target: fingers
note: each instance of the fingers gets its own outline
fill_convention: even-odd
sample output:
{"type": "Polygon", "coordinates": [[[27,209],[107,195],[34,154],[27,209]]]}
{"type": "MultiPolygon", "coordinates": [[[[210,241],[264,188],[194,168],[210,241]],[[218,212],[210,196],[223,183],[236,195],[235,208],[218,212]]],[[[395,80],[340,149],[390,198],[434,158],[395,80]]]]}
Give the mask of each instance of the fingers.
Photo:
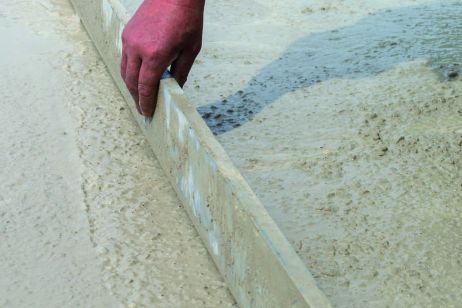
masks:
{"type": "Polygon", "coordinates": [[[121,74],[129,91],[133,98],[137,109],[139,113],[147,117],[152,117],[155,109],[158,87],[160,79],[163,73],[171,63],[168,59],[163,59],[163,57],[143,57],[143,59],[137,55],[127,54],[127,52],[123,52],[121,64],[121,74]]]}
{"type": "Polygon", "coordinates": [[[127,87],[135,102],[136,107],[139,113],[147,117],[152,117],[155,110],[159,84],[160,79],[163,74],[170,64],[172,64],[172,75],[182,87],[183,86],[192,67],[195,59],[200,49],[200,44],[195,48],[190,48],[183,50],[177,58],[177,54],[171,57],[172,53],[164,50],[160,50],[145,48],[138,50],[135,48],[129,48],[124,44],[122,52],[121,67],[121,75],[127,87]]]}
{"type": "Polygon", "coordinates": [[[143,115],[147,117],[152,117],[155,110],[159,84],[160,79],[163,73],[167,68],[170,63],[164,59],[158,59],[154,60],[144,60],[141,66],[138,85],[139,103],[140,108],[143,115]]]}
{"type": "Polygon", "coordinates": [[[200,50],[200,46],[187,50],[185,49],[172,64],[172,68],[171,72],[173,77],[177,80],[178,83],[182,88],[185,83],[187,79],[189,73],[200,50]]]}
{"type": "Polygon", "coordinates": [[[126,62],[127,61],[124,80],[127,87],[135,102],[138,112],[141,113],[139,104],[138,83],[140,71],[141,63],[141,58],[136,55],[132,55],[128,54],[126,62]]]}

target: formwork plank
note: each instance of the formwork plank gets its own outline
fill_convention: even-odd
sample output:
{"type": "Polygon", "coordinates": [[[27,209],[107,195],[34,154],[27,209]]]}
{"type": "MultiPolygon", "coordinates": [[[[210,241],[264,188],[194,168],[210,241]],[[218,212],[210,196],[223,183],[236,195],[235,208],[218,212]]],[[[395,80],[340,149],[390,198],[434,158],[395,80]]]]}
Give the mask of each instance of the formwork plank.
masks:
{"type": "Polygon", "coordinates": [[[119,67],[121,52],[121,33],[130,16],[118,0],[71,0],[85,27],[153,150],[219,270],[240,307],[330,307],[328,300],[318,288],[312,276],[289,243],[239,172],[234,166],[226,153],[195,109],[187,100],[182,91],[174,79],[161,80],[157,108],[152,122],[146,123],[144,117],[139,116],[119,74],[119,67]]]}

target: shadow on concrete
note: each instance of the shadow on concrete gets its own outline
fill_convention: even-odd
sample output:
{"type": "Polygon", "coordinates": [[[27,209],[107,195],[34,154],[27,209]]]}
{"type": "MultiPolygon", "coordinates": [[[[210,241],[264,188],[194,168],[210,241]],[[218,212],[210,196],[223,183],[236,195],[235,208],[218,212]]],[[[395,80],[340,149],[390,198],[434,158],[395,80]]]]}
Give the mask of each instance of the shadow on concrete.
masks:
{"type": "Polygon", "coordinates": [[[429,66],[436,70],[442,78],[448,80],[457,78],[461,69],[462,53],[462,2],[447,1],[442,3],[380,11],[363,18],[354,25],[326,32],[313,34],[296,41],[290,45],[280,58],[262,68],[259,72],[244,88],[224,99],[198,108],[199,112],[214,133],[218,135],[229,131],[249,121],[266,106],[285,94],[326,80],[343,78],[348,79],[363,78],[378,74],[400,63],[416,60],[426,60],[429,66]]]}

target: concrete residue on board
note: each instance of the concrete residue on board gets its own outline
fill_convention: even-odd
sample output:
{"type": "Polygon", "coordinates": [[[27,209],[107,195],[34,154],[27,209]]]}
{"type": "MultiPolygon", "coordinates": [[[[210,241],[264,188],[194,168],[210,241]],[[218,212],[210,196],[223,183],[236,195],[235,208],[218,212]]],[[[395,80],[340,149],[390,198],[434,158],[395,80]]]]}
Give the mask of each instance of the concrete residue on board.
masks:
{"type": "Polygon", "coordinates": [[[140,6],[143,1],[144,0],[122,0],[119,2],[121,2],[130,14],[134,14],[134,13],[139,6],[140,6]]]}
{"type": "MultiPolygon", "coordinates": [[[[123,12],[114,12],[114,9],[112,0],[101,0],[101,13],[102,11],[101,22],[103,23],[105,31],[111,31],[111,27],[113,20],[113,14],[120,14],[123,12]]],[[[115,36],[114,43],[115,41],[117,52],[118,50],[119,56],[122,52],[122,34],[124,27],[123,21],[116,19],[114,22],[118,22],[117,27],[117,31],[112,32],[115,36]]],[[[125,19],[128,16],[124,16],[127,12],[124,9],[123,13],[125,13],[123,18],[125,19]]],[[[117,9],[122,9],[121,7],[117,9]]]]}
{"type": "Polygon", "coordinates": [[[324,291],[335,306],[363,306],[371,303],[377,306],[451,306],[461,302],[459,287],[462,283],[461,260],[462,188],[462,84],[458,77],[462,55],[460,18],[462,7],[459,1],[323,1],[284,1],[216,1],[208,4],[203,48],[186,86],[186,95],[199,107],[233,160],[295,248],[324,291]]]}
{"type": "MultiPolygon", "coordinates": [[[[213,254],[218,258],[223,259],[220,255],[218,238],[216,234],[217,225],[213,221],[212,216],[209,211],[207,204],[207,199],[202,197],[201,191],[207,192],[209,181],[201,182],[200,173],[196,170],[197,166],[190,163],[183,164],[181,173],[177,174],[176,179],[177,185],[188,202],[191,206],[191,210],[194,215],[207,232],[207,238],[213,254]]],[[[170,150],[176,153],[184,151],[183,147],[187,149],[189,157],[194,156],[201,157],[201,148],[197,137],[193,129],[189,126],[186,118],[182,111],[172,104],[173,96],[168,96],[164,98],[165,106],[165,123],[170,133],[176,135],[180,148],[177,148],[172,145],[170,150]],[[185,134],[188,134],[188,138],[185,138],[185,134]]],[[[213,176],[216,172],[216,167],[211,159],[204,155],[204,162],[199,163],[202,165],[208,165],[211,169],[213,176]]],[[[187,162],[196,161],[190,158],[187,162]]]]}
{"type": "Polygon", "coordinates": [[[102,0],[101,5],[102,3],[103,21],[105,25],[105,29],[108,30],[111,24],[112,20],[113,12],[112,7],[108,1],[109,0],[102,0]]]}
{"type": "MultiPolygon", "coordinates": [[[[2,229],[0,273],[0,306],[79,306],[90,307],[137,306],[175,307],[182,306],[215,307],[232,307],[234,302],[201,241],[149,147],[133,120],[124,101],[71,7],[67,1],[40,0],[36,1],[5,1],[0,4],[0,32],[6,42],[1,51],[2,84],[0,88],[3,98],[0,143],[2,147],[0,176],[4,185],[0,191],[0,224],[2,229]]],[[[111,23],[111,13],[107,13],[107,23],[111,23]]]]}
{"type": "MultiPolygon", "coordinates": [[[[195,166],[190,165],[185,168],[187,170],[186,174],[182,177],[183,181],[182,185],[180,186],[185,196],[190,198],[190,202],[192,205],[192,211],[194,215],[207,231],[207,236],[212,252],[216,257],[220,257],[219,245],[218,238],[216,234],[216,229],[217,227],[213,220],[211,215],[207,208],[207,199],[200,196],[202,196],[197,183],[198,179],[196,178],[199,173],[195,170],[195,166]]],[[[194,139],[189,139],[193,142],[194,142],[194,139]]]]}
{"type": "Polygon", "coordinates": [[[117,39],[118,38],[116,41],[117,49],[120,55],[121,53],[122,55],[122,41],[123,25],[121,24],[119,24],[117,35],[117,39]]]}

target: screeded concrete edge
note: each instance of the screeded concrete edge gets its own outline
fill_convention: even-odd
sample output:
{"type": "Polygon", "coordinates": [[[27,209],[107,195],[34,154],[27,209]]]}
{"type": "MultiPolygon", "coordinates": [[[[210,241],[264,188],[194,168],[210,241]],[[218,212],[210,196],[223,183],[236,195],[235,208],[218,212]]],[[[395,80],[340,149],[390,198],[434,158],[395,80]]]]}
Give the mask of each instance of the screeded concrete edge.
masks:
{"type": "Polygon", "coordinates": [[[188,103],[181,89],[173,79],[162,80],[160,89],[158,105],[153,121],[148,124],[136,112],[131,97],[119,75],[119,66],[122,46],[121,35],[124,26],[130,17],[127,12],[118,0],[71,0],[84,25],[97,48],[125,99],[177,193],[237,302],[242,307],[330,307],[328,300],[318,288],[310,273],[238,171],[193,106],[188,103]]]}

